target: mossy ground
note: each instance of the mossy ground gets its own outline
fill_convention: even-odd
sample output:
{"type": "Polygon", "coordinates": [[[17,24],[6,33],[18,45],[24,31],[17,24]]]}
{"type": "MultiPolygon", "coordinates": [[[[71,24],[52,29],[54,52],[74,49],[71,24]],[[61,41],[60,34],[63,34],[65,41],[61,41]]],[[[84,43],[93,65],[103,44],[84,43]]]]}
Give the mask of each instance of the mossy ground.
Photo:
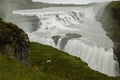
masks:
{"type": "Polygon", "coordinates": [[[60,79],[55,76],[50,74],[46,74],[42,72],[38,71],[35,71],[34,68],[27,67],[26,65],[21,64],[14,60],[9,59],[5,59],[7,58],[0,55],[0,80],[63,80],[61,79],[60,79]]]}
{"type": "Polygon", "coordinates": [[[31,51],[30,55],[31,61],[31,67],[28,67],[22,64],[18,63],[17,62],[17,61],[6,58],[7,57],[0,56],[0,80],[120,80],[120,78],[119,77],[115,78],[111,77],[107,77],[107,76],[92,70],[87,66],[87,64],[82,61],[78,58],[71,56],[68,54],[64,52],[58,50],[49,46],[44,45],[36,43],[31,43],[31,51]],[[51,60],[51,62],[46,62],[49,60],[51,60]]]}
{"type": "Polygon", "coordinates": [[[38,66],[38,67],[40,71],[45,73],[47,74],[51,74],[61,78],[61,79],[74,80],[120,80],[119,78],[117,78],[107,77],[107,76],[92,70],[87,66],[88,65],[79,59],[79,58],[71,56],[67,53],[63,52],[51,47],[44,45],[43,45],[36,43],[31,43],[31,52],[30,57],[31,55],[31,60],[32,66],[38,66]],[[47,60],[51,60],[51,62],[47,63],[47,60]]]}
{"type": "Polygon", "coordinates": [[[114,1],[112,2],[107,6],[115,9],[120,9],[120,1],[114,1]]]}

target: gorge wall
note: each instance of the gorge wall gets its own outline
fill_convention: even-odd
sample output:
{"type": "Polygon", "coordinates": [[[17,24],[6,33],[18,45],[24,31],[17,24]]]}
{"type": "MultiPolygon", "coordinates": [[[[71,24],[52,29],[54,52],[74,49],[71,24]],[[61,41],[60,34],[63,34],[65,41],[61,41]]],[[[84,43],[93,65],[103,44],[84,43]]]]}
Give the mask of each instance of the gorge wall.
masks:
{"type": "Polygon", "coordinates": [[[115,59],[119,62],[119,68],[120,66],[120,1],[113,1],[115,2],[111,2],[110,5],[109,3],[105,10],[103,14],[103,15],[100,20],[103,25],[104,30],[106,30],[107,31],[107,35],[113,40],[114,44],[113,50],[115,55],[116,55],[115,59]]]}

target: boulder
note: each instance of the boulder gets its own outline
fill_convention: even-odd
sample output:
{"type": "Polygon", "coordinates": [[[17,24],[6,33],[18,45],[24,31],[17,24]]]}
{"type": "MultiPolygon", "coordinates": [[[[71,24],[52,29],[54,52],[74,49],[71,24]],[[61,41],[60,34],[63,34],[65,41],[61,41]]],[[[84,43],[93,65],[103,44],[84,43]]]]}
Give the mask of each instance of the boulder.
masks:
{"type": "Polygon", "coordinates": [[[19,28],[14,24],[7,22],[2,21],[2,19],[0,19],[0,54],[10,57],[17,59],[18,61],[28,63],[29,59],[29,49],[30,43],[29,39],[27,35],[23,30],[19,28]]]}

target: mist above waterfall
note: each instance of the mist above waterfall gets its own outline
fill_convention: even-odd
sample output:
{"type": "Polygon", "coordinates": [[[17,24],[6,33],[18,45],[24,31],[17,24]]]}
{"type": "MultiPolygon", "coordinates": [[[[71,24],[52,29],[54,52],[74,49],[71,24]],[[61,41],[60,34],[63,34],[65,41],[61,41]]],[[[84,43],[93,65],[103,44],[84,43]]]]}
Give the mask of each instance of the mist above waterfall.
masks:
{"type": "Polygon", "coordinates": [[[18,15],[14,15],[11,13],[15,10],[20,9],[25,9],[29,7],[30,8],[35,6],[33,5],[34,6],[30,6],[28,5],[34,3],[29,0],[0,0],[0,17],[4,19],[5,21],[9,21],[14,23],[18,25],[18,26],[22,28],[27,28],[23,30],[26,30],[24,31],[29,30],[30,32],[30,27],[32,30],[31,26],[37,25],[36,21],[37,23],[37,16],[36,19],[34,15],[34,17],[29,17],[25,16],[27,17],[23,16],[25,17],[18,15]],[[33,22],[34,21],[36,22],[33,22]]]}

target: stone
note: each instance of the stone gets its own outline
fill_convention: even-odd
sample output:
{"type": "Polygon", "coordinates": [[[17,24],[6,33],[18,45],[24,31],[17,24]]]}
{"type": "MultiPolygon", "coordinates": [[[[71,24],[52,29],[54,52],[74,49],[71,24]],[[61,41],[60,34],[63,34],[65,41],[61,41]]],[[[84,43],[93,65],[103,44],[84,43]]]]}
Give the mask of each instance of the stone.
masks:
{"type": "Polygon", "coordinates": [[[29,51],[30,43],[29,39],[27,35],[24,31],[14,24],[7,22],[2,21],[2,18],[0,21],[0,52],[2,55],[6,55],[5,56],[14,58],[21,62],[28,63],[29,61],[29,51]]]}

